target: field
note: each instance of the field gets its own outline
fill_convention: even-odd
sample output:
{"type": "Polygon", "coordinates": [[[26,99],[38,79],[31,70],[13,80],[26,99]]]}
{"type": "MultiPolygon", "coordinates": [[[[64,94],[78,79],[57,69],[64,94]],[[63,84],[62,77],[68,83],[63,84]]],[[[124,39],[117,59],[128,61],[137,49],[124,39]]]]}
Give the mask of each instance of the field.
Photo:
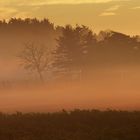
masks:
{"type": "Polygon", "coordinates": [[[0,139],[3,140],[139,140],[140,138],[140,112],[136,111],[131,112],[125,111],[105,110],[107,111],[91,110],[81,110],[75,109],[77,110],[70,111],[66,111],[64,110],[60,112],[52,113],[29,113],[23,114],[19,112],[18,112],[14,114],[5,114],[1,113],[0,116],[0,139]]]}

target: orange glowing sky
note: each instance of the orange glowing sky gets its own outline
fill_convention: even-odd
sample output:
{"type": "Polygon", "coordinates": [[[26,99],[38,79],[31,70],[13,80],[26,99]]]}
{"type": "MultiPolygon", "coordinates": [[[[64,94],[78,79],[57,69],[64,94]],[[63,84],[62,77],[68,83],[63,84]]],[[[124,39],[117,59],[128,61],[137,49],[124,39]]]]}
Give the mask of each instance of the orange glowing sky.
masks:
{"type": "Polygon", "coordinates": [[[68,24],[68,23],[73,25],[78,24],[84,24],[88,26],[97,32],[100,30],[109,29],[110,29],[123,32],[129,34],[140,34],[140,27],[139,29],[140,21],[140,0],[29,0],[0,0],[0,19],[8,19],[12,17],[18,17],[25,18],[27,17],[48,18],[57,25],[63,25],[68,24]]]}

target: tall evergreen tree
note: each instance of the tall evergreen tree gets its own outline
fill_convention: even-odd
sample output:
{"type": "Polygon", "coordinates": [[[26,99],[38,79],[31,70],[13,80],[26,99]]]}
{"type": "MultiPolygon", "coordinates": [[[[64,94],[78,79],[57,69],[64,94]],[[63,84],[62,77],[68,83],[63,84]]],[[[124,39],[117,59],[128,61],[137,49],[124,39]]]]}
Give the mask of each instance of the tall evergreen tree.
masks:
{"type": "Polygon", "coordinates": [[[88,52],[88,46],[90,46],[93,38],[92,33],[86,26],[79,26],[77,25],[74,29],[72,26],[68,25],[64,28],[63,29],[62,36],[60,36],[57,40],[58,45],[55,53],[56,55],[56,59],[55,64],[54,64],[57,70],[57,72],[59,72],[63,74],[68,74],[71,76],[74,74],[78,74],[79,72],[80,76],[85,66],[84,64],[85,62],[86,56],[88,52]]]}

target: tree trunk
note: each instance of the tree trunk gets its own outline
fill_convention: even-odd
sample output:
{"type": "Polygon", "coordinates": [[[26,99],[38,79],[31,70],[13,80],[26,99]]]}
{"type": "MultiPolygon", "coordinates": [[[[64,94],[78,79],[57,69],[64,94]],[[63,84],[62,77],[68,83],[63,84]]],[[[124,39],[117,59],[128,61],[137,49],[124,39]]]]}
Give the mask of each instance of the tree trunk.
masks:
{"type": "Polygon", "coordinates": [[[44,80],[43,75],[39,70],[38,72],[41,84],[42,83],[44,83],[44,80]]]}

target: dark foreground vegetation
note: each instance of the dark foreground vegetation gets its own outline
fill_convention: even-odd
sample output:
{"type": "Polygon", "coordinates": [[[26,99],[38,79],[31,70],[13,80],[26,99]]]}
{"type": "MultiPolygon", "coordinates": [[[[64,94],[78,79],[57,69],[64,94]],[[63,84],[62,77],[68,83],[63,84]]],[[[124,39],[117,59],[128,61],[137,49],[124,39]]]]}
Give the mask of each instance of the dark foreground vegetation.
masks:
{"type": "Polygon", "coordinates": [[[102,111],[94,110],[90,111],[86,110],[77,110],[69,112],[65,111],[64,111],[56,113],[45,113],[47,114],[35,113],[24,114],[17,112],[19,113],[9,115],[7,114],[0,114],[0,140],[140,140],[140,112],[116,111],[109,110],[107,111],[102,111]]]}

